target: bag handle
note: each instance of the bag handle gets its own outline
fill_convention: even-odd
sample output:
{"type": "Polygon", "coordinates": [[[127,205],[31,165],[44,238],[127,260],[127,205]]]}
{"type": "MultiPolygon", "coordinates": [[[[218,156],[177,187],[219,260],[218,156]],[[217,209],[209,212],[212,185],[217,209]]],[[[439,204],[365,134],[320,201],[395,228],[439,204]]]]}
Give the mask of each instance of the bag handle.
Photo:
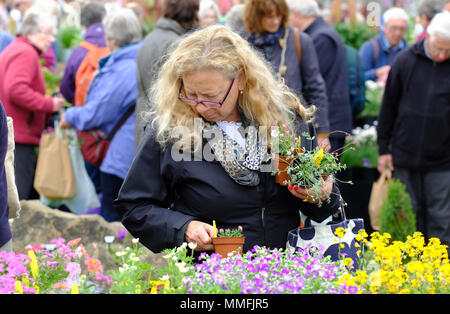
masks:
{"type": "Polygon", "coordinates": [[[301,44],[299,32],[298,28],[293,28],[294,32],[294,41],[297,54],[299,66],[301,66],[302,53],[301,50],[301,44]]]}
{"type": "Polygon", "coordinates": [[[383,170],[383,171],[380,176],[380,180],[383,180],[385,182],[390,182],[392,178],[392,173],[390,169],[387,169],[383,170]]]}
{"type": "MultiPolygon", "coordinates": [[[[339,196],[340,198],[340,205],[337,212],[331,215],[333,216],[338,212],[341,212],[342,222],[345,222],[347,220],[345,212],[345,206],[347,206],[347,204],[342,197],[343,196],[339,196]]],[[[305,227],[304,221],[305,222],[306,222],[307,216],[302,213],[300,209],[299,211],[300,219],[300,228],[297,229],[300,229],[305,227]]]]}

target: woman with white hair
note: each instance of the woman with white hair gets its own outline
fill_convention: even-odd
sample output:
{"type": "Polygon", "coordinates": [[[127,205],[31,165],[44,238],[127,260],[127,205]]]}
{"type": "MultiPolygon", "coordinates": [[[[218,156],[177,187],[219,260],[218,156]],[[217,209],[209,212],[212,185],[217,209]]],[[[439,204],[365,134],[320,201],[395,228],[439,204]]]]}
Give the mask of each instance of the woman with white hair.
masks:
{"type": "Polygon", "coordinates": [[[64,99],[60,97],[45,97],[45,83],[39,59],[42,54],[48,50],[55,39],[56,20],[46,14],[37,12],[29,12],[25,17],[19,30],[19,34],[12,43],[7,46],[0,56],[0,72],[2,76],[0,83],[0,99],[4,105],[7,115],[13,118],[14,122],[15,144],[16,182],[20,199],[30,199],[39,197],[33,188],[33,182],[37,158],[35,150],[39,145],[41,136],[45,126],[47,114],[60,111],[64,99]]]}
{"type": "Polygon", "coordinates": [[[201,0],[199,4],[199,12],[198,10],[199,24],[200,28],[204,28],[210,25],[218,24],[220,21],[221,15],[218,7],[214,0],[201,0]]]}
{"type": "Polygon", "coordinates": [[[380,80],[385,82],[391,66],[398,53],[408,46],[404,38],[408,28],[409,20],[409,15],[401,8],[395,7],[386,11],[383,16],[383,21],[382,32],[375,37],[365,42],[359,51],[365,71],[365,79],[375,81],[380,80]]]}
{"type": "Polygon", "coordinates": [[[137,16],[130,8],[121,8],[108,12],[103,22],[107,45],[112,53],[99,61],[99,72],[92,81],[84,106],[69,108],[61,118],[61,127],[73,127],[79,130],[101,129],[107,134],[111,132],[114,127],[123,116],[131,110],[131,114],[115,135],[111,142],[105,158],[100,166],[100,185],[102,193],[102,216],[108,221],[117,221],[121,219],[112,206],[112,202],[116,198],[123,180],[134,157],[135,121],[134,108],[138,93],[136,78],[137,62],[136,63],[137,53],[141,45],[141,28],[137,16]]]}

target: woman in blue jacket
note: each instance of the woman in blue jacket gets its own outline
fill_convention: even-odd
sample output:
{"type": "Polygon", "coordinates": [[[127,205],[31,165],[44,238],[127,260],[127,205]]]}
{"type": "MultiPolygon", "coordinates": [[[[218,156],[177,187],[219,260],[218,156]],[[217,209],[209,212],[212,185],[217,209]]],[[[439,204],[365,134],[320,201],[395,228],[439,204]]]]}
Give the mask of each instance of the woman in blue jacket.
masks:
{"type": "MultiPolygon", "coordinates": [[[[151,102],[156,105],[149,114],[150,122],[114,205],[122,215],[122,222],[129,232],[152,251],[157,252],[180,245],[185,241],[197,244],[196,251],[212,251],[213,221],[221,228],[235,228],[242,225],[245,238],[244,251],[250,250],[256,245],[285,249],[288,231],[299,226],[299,210],[314,221],[321,222],[339,210],[339,191],[331,179],[323,183],[322,190],[324,195],[331,195],[330,202],[326,202],[320,207],[308,197],[308,189],[302,188],[294,189],[278,185],[272,175],[273,168],[264,161],[267,156],[266,143],[274,149],[271,132],[267,132],[276,121],[284,122],[290,130],[298,135],[307,132],[314,135],[314,129],[310,123],[313,108],[306,109],[284,83],[275,80],[265,62],[249,45],[243,38],[224,26],[214,25],[195,32],[180,42],[160,71],[159,78],[152,87],[151,102]]],[[[312,143],[303,137],[302,142],[306,150],[317,145],[316,140],[312,143]]]]}
{"type": "MultiPolygon", "coordinates": [[[[136,64],[137,53],[141,43],[141,28],[138,20],[132,9],[122,9],[114,10],[105,17],[104,24],[107,45],[113,53],[100,60],[99,71],[92,82],[87,97],[85,105],[81,107],[70,107],[61,118],[61,127],[73,127],[79,130],[101,129],[108,134],[129,108],[135,105],[138,92],[136,78],[136,64]]],[[[117,221],[121,219],[112,206],[112,202],[116,197],[134,156],[135,124],[135,114],[133,113],[120,128],[112,140],[105,158],[100,167],[100,182],[102,193],[102,216],[108,221],[117,221]]]]}

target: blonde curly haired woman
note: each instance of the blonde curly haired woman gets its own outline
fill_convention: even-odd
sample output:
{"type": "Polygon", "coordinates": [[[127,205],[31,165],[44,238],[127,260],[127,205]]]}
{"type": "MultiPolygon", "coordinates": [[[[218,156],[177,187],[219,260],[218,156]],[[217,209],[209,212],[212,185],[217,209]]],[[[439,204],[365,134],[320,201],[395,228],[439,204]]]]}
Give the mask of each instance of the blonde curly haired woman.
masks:
{"type": "Polygon", "coordinates": [[[315,131],[310,123],[313,112],[304,108],[295,95],[275,79],[263,57],[250,47],[245,39],[223,26],[215,25],[195,32],[182,40],[162,68],[158,79],[151,92],[151,102],[157,104],[153,112],[148,112],[149,122],[135,159],[121,189],[114,206],[122,213],[122,222],[129,232],[154,252],[181,245],[184,241],[197,243],[196,251],[212,251],[213,219],[219,228],[236,228],[241,224],[245,238],[244,252],[252,249],[254,245],[285,249],[288,231],[297,227],[299,222],[299,209],[313,220],[320,222],[339,210],[338,188],[330,181],[323,186],[324,191],[332,194],[330,203],[323,204],[320,208],[310,201],[304,201],[306,194],[303,189],[292,189],[276,184],[270,170],[266,166],[267,147],[271,142],[270,127],[277,121],[284,121],[295,134],[315,131]]]}

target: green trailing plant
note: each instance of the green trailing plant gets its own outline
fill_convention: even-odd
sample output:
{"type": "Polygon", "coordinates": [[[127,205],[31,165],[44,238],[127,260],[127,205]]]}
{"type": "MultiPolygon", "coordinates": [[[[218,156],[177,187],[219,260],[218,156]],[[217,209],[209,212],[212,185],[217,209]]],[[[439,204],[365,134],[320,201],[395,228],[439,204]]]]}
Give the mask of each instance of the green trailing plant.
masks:
{"type": "Polygon", "coordinates": [[[396,240],[401,241],[405,240],[407,236],[413,234],[416,230],[416,220],[415,215],[413,212],[410,197],[406,190],[406,185],[399,180],[394,178],[388,185],[387,197],[381,209],[380,216],[380,233],[390,233],[392,241],[396,240]]]}

